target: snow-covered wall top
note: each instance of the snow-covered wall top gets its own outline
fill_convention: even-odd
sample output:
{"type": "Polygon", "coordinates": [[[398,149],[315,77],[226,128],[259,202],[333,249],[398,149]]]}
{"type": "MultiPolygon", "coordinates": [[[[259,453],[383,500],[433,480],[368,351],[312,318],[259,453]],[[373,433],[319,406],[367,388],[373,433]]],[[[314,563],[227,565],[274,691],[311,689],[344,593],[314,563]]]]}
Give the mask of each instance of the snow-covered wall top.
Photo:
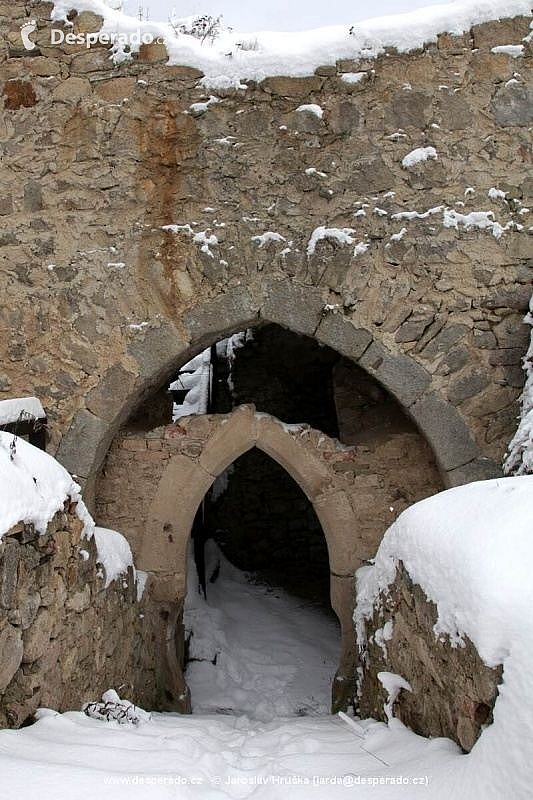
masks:
{"type": "Polygon", "coordinates": [[[108,529],[96,528],[80,496],[80,488],[67,471],[53,458],[45,452],[29,444],[25,440],[0,430],[0,538],[19,523],[33,524],[38,533],[44,533],[50,521],[58,511],[62,510],[66,501],[76,502],[76,513],[84,524],[84,537],[95,536],[99,562],[104,567],[107,585],[134,564],[129,544],[122,534],[108,529]]]}
{"type": "Polygon", "coordinates": [[[0,425],[5,425],[15,423],[19,420],[23,421],[29,418],[42,419],[47,416],[39,399],[34,397],[26,397],[24,398],[15,398],[4,400],[0,400],[0,425]]]}
{"type": "MultiPolygon", "coordinates": [[[[205,84],[214,87],[237,85],[241,79],[261,80],[269,76],[304,76],[312,74],[318,66],[333,64],[339,59],[366,59],[376,57],[390,47],[403,54],[433,41],[442,33],[462,34],[474,25],[497,19],[530,14],[531,0],[459,0],[398,15],[381,17],[360,22],[352,27],[338,25],[297,33],[264,32],[242,35],[232,31],[223,32],[211,43],[202,42],[190,35],[176,33],[176,24],[142,21],[125,15],[103,0],[57,0],[51,19],[66,22],[70,9],[93,11],[104,18],[102,30],[110,34],[148,33],[164,42],[169,56],[169,64],[192,66],[203,70],[205,84]]],[[[124,42],[117,42],[114,57],[119,62],[129,57],[124,51],[124,42]]],[[[140,47],[138,41],[131,46],[134,53],[140,47]]]]}

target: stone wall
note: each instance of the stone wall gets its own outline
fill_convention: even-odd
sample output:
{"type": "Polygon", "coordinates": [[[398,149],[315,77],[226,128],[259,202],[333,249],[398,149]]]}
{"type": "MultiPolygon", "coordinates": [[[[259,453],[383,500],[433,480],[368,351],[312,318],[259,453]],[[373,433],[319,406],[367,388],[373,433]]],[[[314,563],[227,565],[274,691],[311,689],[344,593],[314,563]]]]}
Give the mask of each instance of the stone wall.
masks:
{"type": "MultiPolygon", "coordinates": [[[[246,89],[211,90],[201,84],[198,69],[167,64],[164,49],[145,48],[129,62],[114,66],[105,47],[50,46],[50,3],[11,4],[3,0],[0,4],[0,143],[3,153],[0,175],[1,236],[0,395],[39,395],[48,414],[53,453],[86,484],[89,503],[95,475],[120,424],[188,358],[219,337],[262,321],[276,322],[330,345],[377,378],[407,410],[432,446],[447,486],[495,473],[513,429],[523,375],[518,366],[528,338],[522,318],[530,292],[533,185],[531,138],[533,63],[530,41],[519,59],[491,48],[522,42],[532,20],[524,17],[480,25],[460,36],[441,35],[437,41],[406,55],[389,50],[373,60],[341,60],[303,78],[277,77],[245,82],[246,89]],[[319,226],[353,227],[353,244],[344,246],[326,238],[310,249],[311,234],[319,226]],[[21,47],[19,26],[29,18],[37,19],[37,48],[28,55],[21,47]],[[218,239],[211,252],[203,251],[186,227],[175,232],[162,227],[175,222],[218,239]],[[431,145],[439,158],[406,167],[402,160],[412,149],[431,145]],[[492,212],[486,227],[468,226],[460,215],[476,211],[492,212]],[[311,101],[325,110],[322,119],[296,109],[311,101]],[[202,111],[190,107],[212,94],[220,99],[202,111]],[[257,237],[269,230],[286,240],[264,244],[257,237]],[[343,80],[344,74],[361,71],[364,79],[355,84],[343,80]],[[490,199],[487,192],[494,186],[507,194],[490,199]]],[[[98,29],[101,21],[90,13],[72,14],[73,31],[98,29]]]]}
{"type": "Polygon", "coordinates": [[[502,675],[502,668],[489,668],[481,660],[474,645],[465,637],[463,646],[452,646],[448,637],[436,637],[433,628],[438,618],[436,605],[429,601],[420,587],[412,582],[404,567],[400,565],[394,581],[385,594],[381,595],[373,617],[366,625],[367,645],[362,655],[359,691],[359,711],[362,716],[386,720],[385,706],[388,697],[376,675],[381,671],[393,672],[405,678],[412,687],[412,692],[402,690],[394,707],[394,715],[414,731],[425,736],[445,736],[454,740],[466,751],[470,751],[484,726],[491,723],[493,709],[502,675]]]}
{"type": "Polygon", "coordinates": [[[96,699],[108,688],[115,688],[120,694],[148,707],[154,707],[158,701],[153,629],[150,608],[137,600],[137,588],[132,569],[106,587],[105,575],[97,560],[95,540],[82,538],[82,524],[67,502],[64,511],[58,512],[49,524],[44,535],[38,535],[30,525],[20,524],[5,534],[0,543],[0,727],[17,727],[25,723],[39,706],[61,710],[79,710],[84,702],[96,699]]]}

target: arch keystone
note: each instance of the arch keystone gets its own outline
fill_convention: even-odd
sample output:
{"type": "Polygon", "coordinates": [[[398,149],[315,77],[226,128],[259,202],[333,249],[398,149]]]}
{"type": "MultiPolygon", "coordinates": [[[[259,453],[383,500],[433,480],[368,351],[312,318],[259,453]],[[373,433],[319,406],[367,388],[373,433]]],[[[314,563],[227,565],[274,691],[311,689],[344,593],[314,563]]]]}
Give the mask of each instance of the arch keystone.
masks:
{"type": "Polygon", "coordinates": [[[203,448],[199,461],[202,468],[212,476],[216,477],[241,455],[254,447],[257,439],[257,420],[255,414],[255,407],[251,405],[242,405],[220,422],[208,440],[203,448]]]}

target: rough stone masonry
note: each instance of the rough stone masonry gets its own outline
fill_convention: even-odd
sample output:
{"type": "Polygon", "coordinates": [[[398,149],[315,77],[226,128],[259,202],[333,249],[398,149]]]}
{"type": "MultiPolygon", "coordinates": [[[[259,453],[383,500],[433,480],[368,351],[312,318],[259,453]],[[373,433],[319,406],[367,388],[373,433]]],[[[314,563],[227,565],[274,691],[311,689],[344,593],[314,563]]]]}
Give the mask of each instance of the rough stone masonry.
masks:
{"type": "MultiPolygon", "coordinates": [[[[144,47],[128,62],[115,66],[106,47],[50,46],[50,3],[7,4],[0,3],[0,278],[0,398],[28,394],[39,396],[50,420],[50,450],[84,483],[87,502],[92,505],[96,474],[121,424],[190,357],[225,334],[270,321],[329,345],[371,374],[397,399],[429,443],[446,486],[496,474],[515,422],[527,333],[522,321],[532,284],[533,126],[533,50],[529,41],[518,59],[492,48],[524,42],[532,18],[520,17],[476,26],[462,36],[441,35],[436,43],[404,55],[389,50],[376,59],[328,63],[306,78],[277,77],[245,82],[245,88],[211,92],[199,83],[199,69],[170,65],[161,46],[144,47]],[[22,48],[18,27],[30,17],[37,20],[36,49],[29,54],[22,48]],[[426,146],[435,155],[421,162],[406,156],[426,146]],[[322,106],[322,118],[298,107],[311,103],[322,106]],[[364,72],[358,84],[343,80],[343,74],[364,72]],[[349,231],[342,242],[327,232],[332,228],[349,231]]],[[[90,12],[70,14],[74,31],[98,31],[102,20],[90,12]]]]}
{"type": "MultiPolygon", "coordinates": [[[[130,61],[115,67],[106,47],[50,46],[50,4],[0,3],[1,172],[0,187],[2,291],[0,392],[8,396],[30,393],[41,397],[50,421],[51,449],[69,469],[90,485],[118,427],[144,395],[156,389],[190,355],[223,334],[262,320],[276,322],[332,345],[374,375],[405,407],[429,442],[449,485],[496,472],[515,422],[522,377],[519,362],[527,339],[522,317],[531,288],[532,127],[532,43],[525,43],[523,57],[491,52],[494,46],[521,43],[532,19],[523,17],[476,26],[464,36],[441,35],[437,43],[403,56],[390,51],[373,60],[325,65],[307,78],[274,78],[218,93],[219,102],[194,106],[209,97],[196,68],[169,66],[162,46],[146,46],[130,61]],[[354,228],[352,246],[311,236],[320,227],[354,228]],[[37,20],[36,49],[28,55],[22,46],[18,28],[30,15],[37,20]],[[422,145],[434,147],[438,157],[404,167],[405,156],[422,145]],[[493,212],[487,227],[467,226],[461,216],[476,211],[493,212]],[[322,118],[297,108],[312,101],[325,110],[322,118]],[[356,70],[366,73],[358,84],[345,82],[342,75],[356,70]],[[270,230],[284,239],[260,238],[270,230]],[[506,194],[489,197],[492,187],[506,194]]],[[[72,13],[73,32],[98,30],[102,20],[90,12],[72,13]]]]}

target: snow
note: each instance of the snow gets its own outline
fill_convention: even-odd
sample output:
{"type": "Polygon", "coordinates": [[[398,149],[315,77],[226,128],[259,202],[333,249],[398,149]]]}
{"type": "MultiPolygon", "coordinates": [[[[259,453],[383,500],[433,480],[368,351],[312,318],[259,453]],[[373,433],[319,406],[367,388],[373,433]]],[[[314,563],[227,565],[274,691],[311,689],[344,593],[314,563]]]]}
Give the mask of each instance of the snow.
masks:
{"type": "Polygon", "coordinates": [[[193,238],[193,242],[199,246],[201,251],[205,253],[212,258],[214,258],[214,255],[210,247],[214,247],[218,245],[218,238],[213,234],[208,234],[208,231],[202,231],[195,234],[193,238]]]}
{"type": "Polygon", "coordinates": [[[319,177],[323,177],[323,178],[327,177],[327,174],[313,167],[310,167],[304,170],[306,175],[311,176],[315,175],[319,177]]]}
{"type": "Polygon", "coordinates": [[[368,72],[361,71],[363,72],[350,72],[341,74],[341,79],[348,84],[355,84],[359,83],[364,79],[368,72]]]}
{"type": "MultiPolygon", "coordinates": [[[[44,800],[121,800],[220,799],[281,800],[285,798],[340,800],[356,797],[365,800],[448,800],[455,797],[464,800],[529,800],[533,771],[531,763],[533,624],[530,614],[533,597],[530,569],[533,557],[530,523],[533,513],[533,475],[481,482],[452,489],[416,504],[403,513],[386,534],[373,565],[358,572],[359,621],[370,614],[378,593],[391,583],[399,559],[438,609],[437,635],[451,635],[458,644],[468,635],[487,664],[504,663],[503,683],[494,710],[494,723],[486,728],[468,756],[448,739],[417,736],[392,717],[395,695],[412,689],[404,676],[384,671],[377,676],[389,694],[388,724],[327,715],[328,687],[338,654],[338,629],[318,613],[279,591],[255,584],[221,558],[219,578],[208,586],[208,603],[201,599],[191,569],[185,615],[186,628],[193,631],[190,655],[207,660],[190,662],[187,677],[192,690],[193,716],[142,712],[111,691],[86,714],[40,709],[35,724],[17,731],[0,731],[0,766],[4,796],[44,800]]],[[[210,573],[220,556],[212,545],[207,554],[210,573]]],[[[392,631],[382,629],[385,641],[392,631]]]]}
{"type": "Polygon", "coordinates": [[[143,596],[149,576],[147,572],[140,570],[136,570],[137,599],[138,602],[140,602],[143,596]]]}
{"type": "Polygon", "coordinates": [[[524,54],[524,45],[502,45],[491,48],[491,52],[497,54],[504,54],[508,55],[513,58],[518,58],[524,54]]]}
{"type": "Polygon", "coordinates": [[[495,238],[499,239],[510,225],[503,227],[495,221],[493,212],[475,211],[465,215],[452,209],[444,209],[443,222],[444,227],[458,229],[463,226],[467,230],[475,229],[484,230],[490,230],[495,238]]]}
{"type": "Polygon", "coordinates": [[[24,421],[29,419],[42,419],[46,418],[46,414],[39,399],[35,397],[26,397],[22,398],[13,398],[0,401],[0,425],[5,425],[15,423],[20,419],[24,421]]]}
{"type": "Polygon", "coordinates": [[[393,707],[401,691],[404,690],[412,692],[412,687],[404,678],[394,673],[385,671],[377,672],[377,677],[381,684],[388,694],[388,698],[384,707],[385,714],[389,723],[393,718],[393,707]]]}
{"type": "Polygon", "coordinates": [[[84,508],[80,498],[80,488],[65,469],[47,453],[29,444],[23,439],[0,430],[0,538],[15,525],[20,522],[34,525],[36,530],[41,534],[46,531],[48,523],[57,512],[63,509],[65,501],[70,498],[84,508]],[[14,442],[14,450],[10,448],[14,442]]]}
{"type": "Polygon", "coordinates": [[[397,220],[406,220],[423,219],[427,219],[431,216],[438,214],[444,211],[444,206],[437,206],[432,208],[431,208],[424,212],[412,211],[399,212],[392,215],[390,219],[397,220]]]}
{"type": "Polygon", "coordinates": [[[162,230],[171,232],[176,234],[182,232],[183,232],[193,236],[194,232],[190,225],[191,224],[170,224],[161,226],[162,230]]]}
{"type": "Polygon", "coordinates": [[[125,537],[117,531],[101,527],[96,526],[93,533],[95,538],[98,554],[98,562],[104,567],[105,573],[105,584],[106,588],[121,575],[125,574],[130,566],[134,568],[133,556],[130,545],[125,537]]]}
{"type": "Polygon", "coordinates": [[[447,739],[427,740],[412,733],[398,723],[388,726],[370,720],[346,725],[344,719],[326,716],[279,719],[264,723],[241,716],[153,714],[131,725],[100,721],[79,712],[56,713],[43,708],[36,724],[17,731],[0,731],[0,765],[3,795],[21,800],[161,800],[299,800],[383,800],[422,798],[435,800],[434,787],[426,769],[428,760],[434,769],[451,763],[452,768],[463,758],[447,739]]]}
{"type": "Polygon", "coordinates": [[[313,255],[316,249],[316,245],[323,240],[331,240],[340,245],[349,245],[355,243],[352,235],[356,232],[351,228],[329,228],[325,226],[318,226],[313,231],[307,246],[307,252],[308,256],[313,255]]]}
{"type": "Polygon", "coordinates": [[[365,253],[370,247],[370,243],[368,242],[363,241],[363,242],[358,243],[354,249],[354,257],[356,257],[365,253]]]}
{"type": "Polygon", "coordinates": [[[390,241],[395,242],[401,241],[404,236],[405,236],[407,232],[407,228],[403,227],[402,227],[400,231],[398,233],[390,235],[390,241]]]}
{"type": "Polygon", "coordinates": [[[251,579],[228,562],[212,540],[206,547],[207,603],[198,591],[194,563],[190,563],[184,622],[187,633],[192,632],[189,647],[191,661],[185,674],[192,695],[193,711],[207,713],[218,711],[246,714],[251,719],[269,721],[279,716],[325,713],[329,712],[331,685],[338,663],[340,644],[339,627],[334,617],[311,607],[281,590],[253,583],[251,579]],[[217,580],[211,584],[208,578],[219,570],[217,580]]]}
{"type": "Polygon", "coordinates": [[[169,390],[188,390],[182,403],[173,405],[173,422],[183,417],[196,414],[205,414],[207,410],[211,379],[211,360],[210,347],[205,350],[188,362],[182,367],[178,378],[170,384],[169,390]]]}
{"type": "Polygon", "coordinates": [[[317,104],[312,103],[310,104],[303,104],[299,106],[296,110],[296,112],[300,112],[309,113],[316,116],[320,119],[323,117],[323,110],[321,106],[317,104]]]}
{"type": "Polygon", "coordinates": [[[219,98],[213,95],[210,95],[207,101],[200,102],[194,103],[190,105],[189,110],[195,115],[199,115],[204,113],[208,110],[209,106],[220,102],[219,98]]]}
{"type": "Polygon", "coordinates": [[[414,149],[403,158],[402,165],[405,168],[410,168],[426,161],[431,160],[436,160],[438,157],[436,149],[432,146],[427,146],[414,149]]]}
{"type": "MultiPolygon", "coordinates": [[[[495,19],[530,13],[530,0],[462,0],[420,9],[407,13],[380,17],[358,22],[351,30],[345,25],[331,26],[299,33],[262,32],[246,34],[257,41],[257,49],[244,50],[238,46],[242,39],[238,32],[225,30],[213,43],[202,43],[192,36],[182,35],[177,36],[168,22],[139,21],[111,8],[102,0],[56,0],[51,17],[55,21],[65,20],[72,6],[79,11],[90,10],[104,17],[103,31],[109,34],[142,32],[164,37],[169,57],[169,63],[200,68],[205,74],[202,84],[207,87],[243,87],[242,80],[260,80],[273,75],[305,76],[314,74],[315,69],[322,65],[334,65],[338,59],[370,59],[382,54],[388,46],[403,54],[435,41],[440,33],[462,34],[469,31],[473,25],[495,19]]],[[[114,61],[119,62],[131,57],[118,42],[114,47],[114,61]]],[[[202,113],[209,107],[203,102],[193,113],[202,113]]],[[[138,49],[139,44],[132,43],[133,52],[138,49]]]]}
{"type": "Polygon", "coordinates": [[[276,232],[266,231],[265,233],[251,237],[252,241],[257,243],[260,249],[266,245],[271,242],[284,242],[287,240],[283,236],[276,232]]]}
{"type": "Polygon", "coordinates": [[[530,568],[533,558],[531,523],[533,516],[533,475],[472,483],[446,491],[415,504],[401,514],[385,535],[373,565],[361,568],[357,575],[357,609],[355,617],[358,642],[364,645],[364,620],[370,617],[377,598],[393,581],[398,562],[402,561],[411,578],[437,606],[438,620],[435,626],[435,636],[449,637],[453,646],[462,646],[465,636],[473,642],[482,660],[491,668],[503,663],[503,682],[495,706],[493,724],[485,729],[469,756],[460,761],[457,785],[463,787],[461,796],[498,800],[511,794],[515,798],[529,798],[533,772],[529,755],[533,726],[533,622],[531,615],[533,596],[530,568]]]}
{"type": "MultiPolygon", "coordinates": [[[[509,446],[509,450],[504,465],[504,471],[508,474],[522,475],[527,474],[533,474],[533,331],[532,329],[529,349],[523,361],[526,378],[521,400],[521,412],[518,429],[509,446]]],[[[533,295],[529,305],[529,312],[524,319],[525,323],[533,326],[533,295]]]]}
{"type": "MultiPolygon", "coordinates": [[[[70,475],[52,456],[21,439],[0,430],[0,538],[18,523],[33,524],[38,534],[44,534],[50,521],[57,512],[63,510],[66,501],[76,502],[76,513],[84,525],[83,536],[89,539],[94,535],[97,548],[97,559],[104,567],[106,574],[106,587],[133,564],[131,549],[126,539],[118,532],[96,527],[81,498],[80,488],[70,475]]],[[[80,557],[86,561],[89,552],[80,548],[80,557]]]]}

